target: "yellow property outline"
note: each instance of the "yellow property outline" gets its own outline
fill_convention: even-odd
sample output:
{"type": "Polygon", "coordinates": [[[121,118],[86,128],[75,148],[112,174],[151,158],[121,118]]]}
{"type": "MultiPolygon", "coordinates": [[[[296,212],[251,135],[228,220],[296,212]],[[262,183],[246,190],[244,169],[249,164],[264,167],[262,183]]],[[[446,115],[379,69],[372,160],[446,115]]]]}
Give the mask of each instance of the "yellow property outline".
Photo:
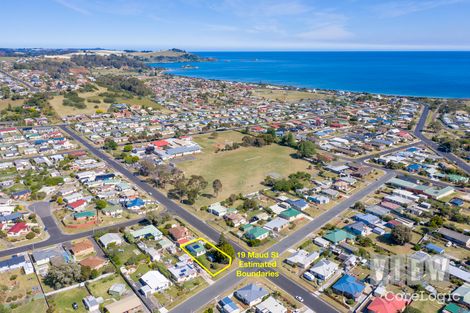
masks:
{"type": "Polygon", "coordinates": [[[213,244],[207,240],[201,237],[194,239],[181,245],[180,248],[191,257],[192,261],[193,260],[207,272],[213,277],[214,277],[230,267],[232,263],[232,258],[226,253],[218,248],[213,244]],[[219,251],[229,259],[229,264],[215,273],[214,273],[207,268],[195,257],[185,248],[186,246],[199,241],[202,241],[207,244],[219,251]]]}

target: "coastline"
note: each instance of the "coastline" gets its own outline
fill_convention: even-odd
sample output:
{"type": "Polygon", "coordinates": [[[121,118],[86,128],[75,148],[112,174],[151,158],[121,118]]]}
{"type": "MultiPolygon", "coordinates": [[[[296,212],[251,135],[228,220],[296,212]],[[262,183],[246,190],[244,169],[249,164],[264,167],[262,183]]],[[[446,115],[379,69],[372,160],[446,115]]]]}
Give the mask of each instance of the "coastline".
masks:
{"type": "Polygon", "coordinates": [[[216,58],[215,62],[194,62],[148,63],[150,67],[158,67],[164,69],[165,73],[180,76],[220,81],[270,85],[284,87],[335,91],[405,97],[470,100],[470,51],[415,51],[403,52],[399,51],[323,52],[272,52],[196,52],[202,58],[216,58]],[[186,65],[197,67],[199,69],[182,69],[186,65]]]}
{"type": "MultiPolygon", "coordinates": [[[[240,83],[258,86],[261,88],[269,86],[277,87],[281,90],[292,91],[302,91],[314,93],[317,92],[340,93],[347,93],[369,95],[389,97],[395,97],[406,98],[414,100],[433,99],[450,99],[455,100],[470,101],[470,97],[431,96],[409,95],[404,94],[384,93],[338,89],[334,89],[316,88],[299,86],[264,82],[241,81],[237,80],[218,79],[210,78],[198,77],[200,76],[185,75],[180,73],[176,74],[174,69],[170,68],[158,67],[154,68],[163,68],[162,73],[169,75],[188,78],[196,79],[219,82],[236,83],[240,83]]],[[[172,64],[171,62],[166,64],[172,64]]]]}

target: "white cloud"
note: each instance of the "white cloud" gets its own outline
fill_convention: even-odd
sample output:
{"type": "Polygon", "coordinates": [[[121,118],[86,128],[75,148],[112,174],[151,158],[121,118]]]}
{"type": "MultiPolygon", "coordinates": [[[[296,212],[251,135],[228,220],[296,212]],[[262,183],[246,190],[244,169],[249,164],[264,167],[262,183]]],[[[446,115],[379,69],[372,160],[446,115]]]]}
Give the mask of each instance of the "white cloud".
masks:
{"type": "Polygon", "coordinates": [[[84,15],[89,15],[90,13],[89,11],[83,8],[68,0],[53,0],[57,3],[69,9],[84,15]]]}
{"type": "Polygon", "coordinates": [[[378,12],[382,17],[397,17],[415,13],[428,10],[434,9],[439,7],[444,6],[465,2],[469,0],[404,0],[402,1],[398,1],[384,2],[374,7],[374,11],[378,12]]]}
{"type": "Polygon", "coordinates": [[[341,25],[326,25],[311,29],[306,31],[298,34],[297,37],[308,40],[312,40],[331,41],[335,40],[346,39],[354,37],[354,34],[346,29],[341,25]]]}

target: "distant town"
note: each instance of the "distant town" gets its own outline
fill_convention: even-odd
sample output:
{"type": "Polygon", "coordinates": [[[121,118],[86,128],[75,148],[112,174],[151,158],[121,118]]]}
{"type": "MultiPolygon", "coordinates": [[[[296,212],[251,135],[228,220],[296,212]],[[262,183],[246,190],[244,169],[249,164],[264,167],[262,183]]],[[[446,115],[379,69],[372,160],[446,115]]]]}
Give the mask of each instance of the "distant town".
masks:
{"type": "Polygon", "coordinates": [[[215,61],[179,49],[147,51],[92,49],[0,49],[0,312],[91,312],[230,313],[345,312],[470,313],[470,100],[397,96],[204,79],[173,75],[164,68],[165,63],[215,61]],[[400,256],[408,259],[392,273],[377,271],[377,260],[398,260],[400,256]],[[411,294],[426,295],[427,301],[412,298],[411,294]]]}

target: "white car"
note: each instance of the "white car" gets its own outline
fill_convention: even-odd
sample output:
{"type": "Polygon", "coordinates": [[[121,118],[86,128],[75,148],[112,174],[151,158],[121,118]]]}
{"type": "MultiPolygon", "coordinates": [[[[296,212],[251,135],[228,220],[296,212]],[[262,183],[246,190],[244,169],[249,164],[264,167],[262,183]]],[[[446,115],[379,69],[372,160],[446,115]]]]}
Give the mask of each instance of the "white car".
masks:
{"type": "Polygon", "coordinates": [[[298,301],[302,303],[303,301],[304,303],[304,299],[300,296],[295,296],[295,297],[298,301]]]}

